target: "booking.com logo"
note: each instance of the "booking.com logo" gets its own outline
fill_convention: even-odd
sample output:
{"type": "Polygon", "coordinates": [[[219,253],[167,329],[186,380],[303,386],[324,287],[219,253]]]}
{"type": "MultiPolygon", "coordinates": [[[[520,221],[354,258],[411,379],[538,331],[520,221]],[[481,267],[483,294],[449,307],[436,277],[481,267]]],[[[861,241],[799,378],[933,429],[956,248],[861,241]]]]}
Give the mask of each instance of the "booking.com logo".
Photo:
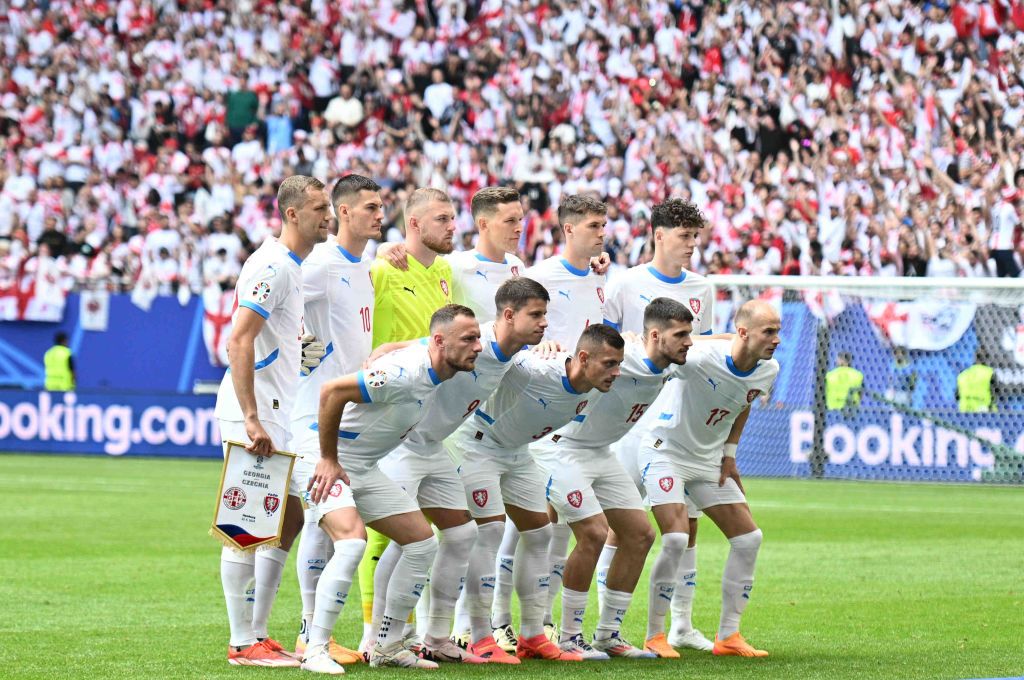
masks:
{"type": "Polygon", "coordinates": [[[169,444],[175,446],[203,446],[220,442],[220,435],[213,408],[166,407],[153,405],[139,409],[129,404],[103,405],[79,401],[74,393],[55,393],[39,392],[35,401],[21,401],[11,404],[0,401],[0,441],[10,437],[22,441],[44,441],[65,442],[71,445],[92,443],[101,444],[105,453],[116,456],[123,455],[134,445],[159,446],[169,444]]]}

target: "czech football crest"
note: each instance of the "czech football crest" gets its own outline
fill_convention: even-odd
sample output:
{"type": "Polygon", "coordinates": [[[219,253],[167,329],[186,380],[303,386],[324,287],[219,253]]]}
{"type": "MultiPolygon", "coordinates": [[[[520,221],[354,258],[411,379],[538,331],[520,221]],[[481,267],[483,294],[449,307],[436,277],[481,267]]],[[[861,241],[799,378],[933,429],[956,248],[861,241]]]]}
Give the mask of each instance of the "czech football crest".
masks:
{"type": "Polygon", "coordinates": [[[761,390],[757,389],[752,389],[748,391],[746,398],[748,403],[750,403],[760,395],[761,390]]]}
{"type": "Polygon", "coordinates": [[[512,266],[511,269],[511,273],[513,277],[517,277],[520,275],[519,268],[518,266],[512,266]]]}
{"type": "Polygon", "coordinates": [[[602,304],[605,302],[605,298],[603,288],[599,287],[597,289],[597,294],[599,299],[602,304]]]}
{"type": "Polygon", "coordinates": [[[472,497],[473,501],[477,504],[477,506],[482,508],[485,507],[488,501],[488,491],[485,489],[478,489],[472,492],[472,497]]]}
{"type": "Polygon", "coordinates": [[[268,516],[272,516],[277,511],[280,506],[280,498],[277,494],[270,493],[265,496],[263,506],[268,516]]]}
{"type": "Polygon", "coordinates": [[[663,491],[668,492],[673,488],[674,484],[674,479],[671,477],[663,477],[659,479],[659,486],[663,491]]]}
{"type": "Polygon", "coordinates": [[[444,279],[440,279],[440,285],[441,289],[444,295],[447,297],[449,296],[449,287],[447,281],[444,279]]]}
{"type": "Polygon", "coordinates": [[[584,400],[580,402],[579,402],[576,408],[576,414],[578,415],[585,409],[588,404],[588,400],[584,400]]]}
{"type": "Polygon", "coordinates": [[[701,309],[701,300],[698,298],[690,298],[689,301],[690,306],[694,314],[699,314],[701,309]]]}
{"type": "Polygon", "coordinates": [[[577,490],[573,490],[567,494],[567,500],[572,507],[577,508],[581,506],[583,498],[581,491],[577,490]]]}

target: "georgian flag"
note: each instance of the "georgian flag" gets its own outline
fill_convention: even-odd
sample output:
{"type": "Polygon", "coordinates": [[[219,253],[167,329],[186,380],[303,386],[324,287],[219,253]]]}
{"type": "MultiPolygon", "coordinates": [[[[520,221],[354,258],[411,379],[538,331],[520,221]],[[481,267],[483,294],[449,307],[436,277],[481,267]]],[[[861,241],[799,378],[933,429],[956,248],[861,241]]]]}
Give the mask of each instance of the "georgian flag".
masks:
{"type": "Polygon", "coordinates": [[[104,332],[108,330],[110,302],[110,292],[104,289],[97,290],[86,290],[81,293],[79,316],[82,330],[104,332]]]}

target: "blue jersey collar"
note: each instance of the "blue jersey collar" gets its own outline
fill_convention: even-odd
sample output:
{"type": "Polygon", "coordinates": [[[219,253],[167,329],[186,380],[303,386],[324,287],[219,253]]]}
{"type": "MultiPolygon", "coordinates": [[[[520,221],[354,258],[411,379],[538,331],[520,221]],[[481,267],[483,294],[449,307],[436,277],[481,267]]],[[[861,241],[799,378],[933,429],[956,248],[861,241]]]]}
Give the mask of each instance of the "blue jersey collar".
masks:
{"type": "Polygon", "coordinates": [[[361,261],[361,258],[352,254],[349,251],[339,244],[336,244],[337,249],[345,259],[352,263],[357,263],[361,261]]]}
{"type": "Polygon", "coordinates": [[[686,277],[686,272],[682,271],[679,276],[673,277],[668,276],[657,270],[653,265],[649,265],[648,270],[656,279],[669,284],[678,284],[684,281],[686,277]]]}
{"type": "Polygon", "coordinates": [[[737,368],[731,356],[727,354],[726,359],[726,364],[731,373],[738,377],[748,377],[756,370],[759,365],[759,363],[748,371],[742,371],[737,368]]]}
{"type": "Polygon", "coordinates": [[[590,271],[589,268],[585,269],[578,269],[573,266],[564,258],[560,258],[560,262],[567,271],[576,276],[583,277],[588,275],[590,271]]]}
{"type": "Polygon", "coordinates": [[[500,262],[492,260],[486,257],[477,251],[475,254],[476,259],[482,262],[494,263],[507,264],[507,257],[503,257],[503,258],[500,262]]]}

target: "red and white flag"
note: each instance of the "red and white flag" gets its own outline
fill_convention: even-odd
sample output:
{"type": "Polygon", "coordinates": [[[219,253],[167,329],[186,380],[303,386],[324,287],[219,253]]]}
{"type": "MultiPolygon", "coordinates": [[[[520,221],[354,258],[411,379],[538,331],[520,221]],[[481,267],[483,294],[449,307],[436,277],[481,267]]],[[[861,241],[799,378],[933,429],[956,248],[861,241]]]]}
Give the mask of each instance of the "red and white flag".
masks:
{"type": "Polygon", "coordinates": [[[109,291],[103,289],[99,290],[87,290],[82,292],[80,296],[80,302],[79,319],[83,330],[104,332],[108,330],[109,319],[110,299],[109,291]]]}
{"type": "Polygon", "coordinates": [[[204,308],[203,329],[203,337],[211,365],[219,367],[228,366],[227,344],[231,333],[232,316],[237,305],[234,290],[223,291],[218,285],[211,285],[204,289],[202,295],[202,303],[204,308]]]}
{"type": "Polygon", "coordinates": [[[883,302],[865,303],[865,309],[877,332],[892,345],[921,350],[936,351],[946,349],[959,341],[972,324],[977,306],[972,303],[956,303],[927,300],[908,302],[883,302]]]}

